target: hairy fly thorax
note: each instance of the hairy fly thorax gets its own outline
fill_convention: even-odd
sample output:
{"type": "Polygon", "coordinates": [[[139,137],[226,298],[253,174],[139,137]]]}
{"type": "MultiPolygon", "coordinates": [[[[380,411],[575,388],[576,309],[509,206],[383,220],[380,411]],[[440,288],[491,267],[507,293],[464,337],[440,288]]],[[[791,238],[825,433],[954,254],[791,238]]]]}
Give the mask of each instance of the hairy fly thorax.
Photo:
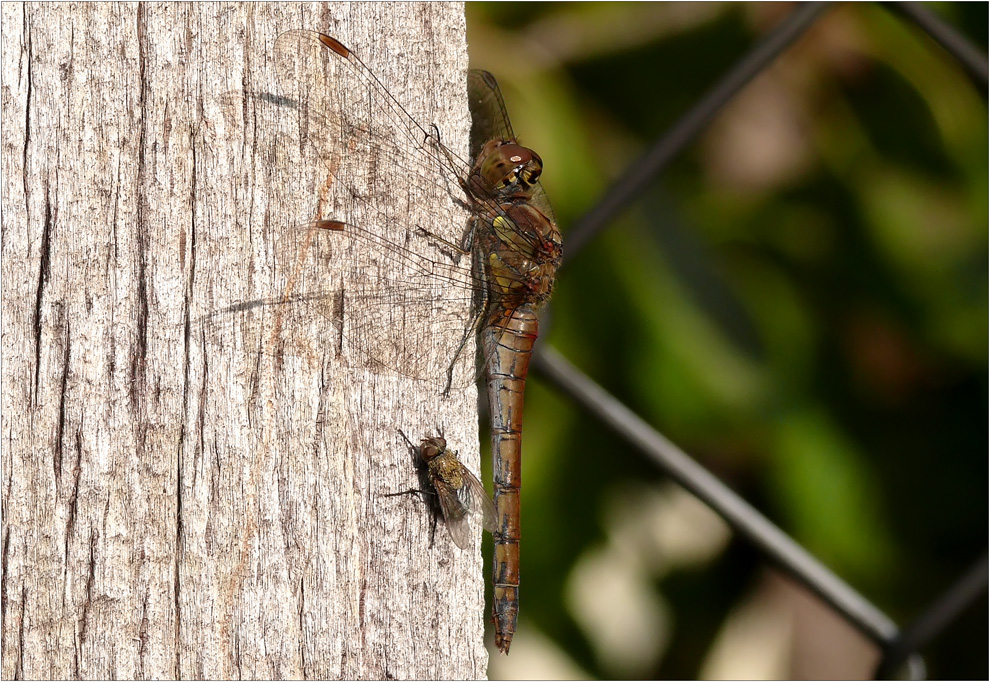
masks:
{"type": "Polygon", "coordinates": [[[460,462],[456,451],[449,450],[445,440],[441,437],[431,437],[423,440],[420,449],[420,455],[427,465],[432,480],[441,482],[453,488],[458,489],[464,485],[463,466],[460,462]]]}

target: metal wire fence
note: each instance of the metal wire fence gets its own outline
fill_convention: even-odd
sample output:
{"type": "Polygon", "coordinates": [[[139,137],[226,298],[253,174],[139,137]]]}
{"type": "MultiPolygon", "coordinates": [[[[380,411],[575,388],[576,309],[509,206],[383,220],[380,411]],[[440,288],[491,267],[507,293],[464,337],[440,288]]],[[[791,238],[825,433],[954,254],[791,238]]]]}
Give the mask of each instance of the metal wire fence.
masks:
{"type": "MultiPolygon", "coordinates": [[[[914,680],[925,677],[925,664],[918,653],[987,590],[988,560],[986,552],[911,624],[901,627],[741,497],[550,347],[545,345],[534,356],[534,369],[556,388],[655,463],[663,471],[713,509],[772,562],[825,602],[828,606],[880,648],[882,656],[874,674],[880,679],[904,674],[914,680]]],[[[684,148],[691,144],[723,107],[823,16],[830,7],[828,3],[803,3],[729,70],[703,97],[618,178],[602,198],[567,234],[566,264],[631,204],[684,148]]],[[[985,100],[987,93],[987,58],[955,30],[916,3],[885,4],[894,15],[913,23],[959,62],[985,100]]]]}

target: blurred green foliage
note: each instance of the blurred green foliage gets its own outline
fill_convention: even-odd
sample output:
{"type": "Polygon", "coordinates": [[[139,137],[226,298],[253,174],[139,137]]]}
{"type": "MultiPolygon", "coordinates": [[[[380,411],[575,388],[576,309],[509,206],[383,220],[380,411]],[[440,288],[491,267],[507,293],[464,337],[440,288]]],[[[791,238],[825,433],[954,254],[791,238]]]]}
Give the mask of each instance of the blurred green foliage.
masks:
{"type": "MultiPolygon", "coordinates": [[[[877,4],[837,5],[764,73],[653,183],[650,190],[562,270],[545,328],[547,341],[731,486],[903,626],[919,614],[987,548],[988,121],[986,100],[951,57],[912,25],[877,4]]],[[[484,4],[467,5],[472,66],[492,71],[500,81],[516,131],[545,161],[544,183],[567,243],[568,228],[600,199],[617,176],[793,7],[775,4],[484,4]]],[[[521,632],[531,623],[591,676],[695,677],[730,610],[752,591],[765,560],[737,537],[711,562],[674,569],[654,581],[672,615],[672,638],[655,668],[618,671],[596,650],[568,604],[565,588],[579,559],[609,538],[607,500],[631,482],[659,485],[665,476],[623,442],[536,379],[527,388],[524,458],[521,632]]],[[[986,594],[922,653],[934,678],[988,677],[986,594]]],[[[932,8],[986,51],[987,4],[936,4],[932,8]]]]}

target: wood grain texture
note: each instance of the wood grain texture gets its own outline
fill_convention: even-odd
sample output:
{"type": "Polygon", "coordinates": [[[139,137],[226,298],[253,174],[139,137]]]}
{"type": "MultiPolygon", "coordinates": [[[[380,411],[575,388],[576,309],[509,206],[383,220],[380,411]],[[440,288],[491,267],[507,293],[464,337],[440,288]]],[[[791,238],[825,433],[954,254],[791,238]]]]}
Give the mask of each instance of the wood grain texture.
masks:
{"type": "MultiPolygon", "coordinates": [[[[480,550],[459,551],[441,530],[432,549],[424,505],[413,498],[380,496],[416,485],[417,477],[397,427],[415,439],[441,426],[467,466],[478,472],[477,396],[474,387],[445,398],[411,379],[347,368],[330,352],[284,359],[251,345],[233,324],[223,346],[206,344],[196,318],[239,301],[276,298],[284,287],[272,249],[288,227],[312,218],[328,173],[305,148],[289,149],[279,129],[279,112],[257,95],[279,91],[270,52],[279,33],[290,28],[313,28],[335,36],[357,52],[423,122],[437,122],[447,144],[467,154],[465,23],[461,5],[2,5],[3,508],[3,678],[477,678],[485,675],[483,571],[480,550]],[[286,157],[300,159],[287,173],[286,157]]],[[[433,197],[415,204],[412,220],[455,238],[464,227],[464,213],[452,202],[433,197]]]]}

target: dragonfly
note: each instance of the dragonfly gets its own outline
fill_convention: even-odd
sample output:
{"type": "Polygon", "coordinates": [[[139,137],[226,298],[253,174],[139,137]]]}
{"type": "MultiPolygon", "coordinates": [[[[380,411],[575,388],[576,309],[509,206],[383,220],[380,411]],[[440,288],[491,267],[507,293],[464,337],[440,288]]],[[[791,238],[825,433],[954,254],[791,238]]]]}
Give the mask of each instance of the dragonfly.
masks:
{"type": "MultiPolygon", "coordinates": [[[[463,550],[472,547],[472,519],[479,516],[483,528],[491,533],[495,527],[495,509],[480,481],[459,459],[458,452],[449,448],[443,435],[424,438],[418,447],[399,429],[400,434],[426,467],[426,476],[438,503],[449,534],[455,545],[463,550]]],[[[391,493],[387,496],[415,493],[432,494],[428,490],[412,489],[398,493],[391,493]]]]}
{"type": "MultiPolygon", "coordinates": [[[[519,600],[520,485],[523,397],[530,356],[539,331],[537,312],[550,296],[562,254],[562,240],[540,180],[543,164],[539,154],[517,143],[495,78],[483,71],[468,72],[468,93],[472,119],[470,159],[465,160],[445,144],[437,127],[420,124],[363,61],[339,40],[317,31],[293,30],[277,37],[275,59],[282,94],[271,101],[286,111],[279,123],[293,122],[300,148],[314,148],[328,172],[316,199],[314,218],[286,231],[275,246],[275,261],[285,264],[284,292],[279,298],[241,303],[223,310],[214,319],[235,315],[250,344],[278,357],[333,355],[344,363],[377,372],[391,372],[428,382],[444,395],[486,377],[490,409],[494,499],[493,621],[497,648],[507,654],[516,628],[519,600]],[[419,202],[445,198],[467,209],[460,240],[443,238],[434,226],[414,224],[407,217],[419,202]],[[396,171],[385,184],[381,168],[386,164],[396,171]]],[[[428,449],[433,461],[448,462],[445,445],[436,439],[428,449]]]]}

